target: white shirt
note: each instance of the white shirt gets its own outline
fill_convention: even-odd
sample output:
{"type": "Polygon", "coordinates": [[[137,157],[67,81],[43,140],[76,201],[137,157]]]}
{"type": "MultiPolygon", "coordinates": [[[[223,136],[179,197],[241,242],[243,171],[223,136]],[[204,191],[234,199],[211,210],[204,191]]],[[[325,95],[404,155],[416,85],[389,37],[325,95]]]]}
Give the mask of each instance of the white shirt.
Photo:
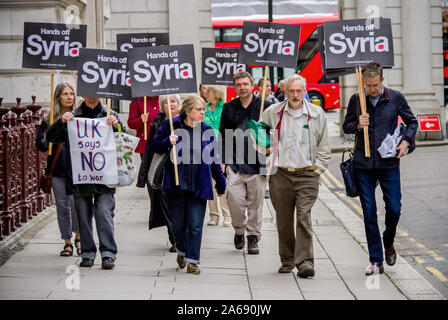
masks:
{"type": "Polygon", "coordinates": [[[299,110],[290,109],[287,102],[283,115],[280,132],[278,164],[279,167],[295,168],[304,168],[312,165],[310,150],[310,140],[308,124],[308,111],[306,108],[305,103],[299,110]]]}

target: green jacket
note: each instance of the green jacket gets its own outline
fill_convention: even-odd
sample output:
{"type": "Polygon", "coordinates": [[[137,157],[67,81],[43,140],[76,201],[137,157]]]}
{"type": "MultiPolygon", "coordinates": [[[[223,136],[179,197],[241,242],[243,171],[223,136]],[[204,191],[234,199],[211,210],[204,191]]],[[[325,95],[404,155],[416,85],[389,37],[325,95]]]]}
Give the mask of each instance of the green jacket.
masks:
{"type": "Polygon", "coordinates": [[[214,129],[215,134],[218,139],[219,135],[219,131],[221,119],[222,112],[224,104],[224,101],[221,100],[216,104],[214,112],[211,111],[209,105],[210,107],[210,103],[208,102],[206,106],[205,116],[204,119],[204,123],[208,125],[212,128],[214,129]]]}

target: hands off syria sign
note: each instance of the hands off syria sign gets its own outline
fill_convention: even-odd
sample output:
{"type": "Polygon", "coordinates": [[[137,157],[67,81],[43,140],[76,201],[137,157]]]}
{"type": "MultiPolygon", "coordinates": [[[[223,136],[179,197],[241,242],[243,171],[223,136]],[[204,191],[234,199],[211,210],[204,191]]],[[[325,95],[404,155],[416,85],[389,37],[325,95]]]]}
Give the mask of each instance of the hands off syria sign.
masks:
{"type": "Polygon", "coordinates": [[[25,22],[24,27],[23,52],[22,68],[46,69],[77,70],[77,62],[80,49],[86,46],[86,33],[87,29],[86,25],[74,25],[42,23],[25,22]]]}
{"type": "Polygon", "coordinates": [[[73,184],[107,184],[114,185],[118,183],[118,174],[117,165],[116,148],[112,126],[106,124],[106,118],[98,118],[94,119],[84,118],[76,118],[72,121],[67,122],[67,126],[70,144],[73,184]]]}
{"type": "Polygon", "coordinates": [[[325,63],[327,69],[347,69],[362,66],[373,61],[378,63],[387,68],[394,66],[394,58],[391,19],[380,18],[374,19],[359,19],[324,22],[324,29],[325,63]]]}
{"type": "Polygon", "coordinates": [[[117,50],[124,52],[128,52],[130,49],[140,47],[147,47],[156,46],[169,45],[169,33],[136,33],[134,34],[117,34],[117,50]]]}
{"type": "Polygon", "coordinates": [[[234,74],[242,71],[246,71],[246,67],[244,64],[238,63],[238,57],[239,49],[233,48],[202,48],[202,73],[201,82],[204,84],[233,86],[233,78],[234,74]]]}
{"type": "Polygon", "coordinates": [[[171,46],[167,46],[136,48],[132,49],[128,52],[129,64],[129,69],[131,74],[132,92],[132,97],[149,96],[156,96],[165,94],[188,93],[197,91],[195,68],[194,51],[193,45],[175,45],[171,46]]]}
{"type": "Polygon", "coordinates": [[[243,25],[243,36],[240,49],[239,60],[240,63],[254,65],[275,66],[291,68],[296,68],[298,56],[300,31],[300,26],[294,25],[271,23],[267,23],[249,22],[245,21],[243,25]]]}
{"type": "Polygon", "coordinates": [[[118,51],[111,50],[89,49],[81,49],[78,64],[78,95],[83,96],[108,98],[124,100],[132,100],[130,74],[127,68],[127,58],[126,54],[118,51]]]}

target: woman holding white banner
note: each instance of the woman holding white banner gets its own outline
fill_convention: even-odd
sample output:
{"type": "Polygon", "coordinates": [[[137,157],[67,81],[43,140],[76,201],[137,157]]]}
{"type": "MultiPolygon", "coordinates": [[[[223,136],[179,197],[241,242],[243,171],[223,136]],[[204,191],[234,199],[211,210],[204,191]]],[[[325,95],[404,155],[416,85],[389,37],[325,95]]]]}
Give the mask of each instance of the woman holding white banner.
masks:
{"type": "MultiPolygon", "coordinates": [[[[60,256],[73,256],[73,246],[71,243],[72,233],[75,233],[75,245],[78,255],[81,255],[79,226],[78,225],[78,219],[74,202],[73,193],[71,186],[71,181],[67,176],[67,165],[66,161],[67,155],[67,149],[64,143],[56,157],[56,151],[60,145],[53,145],[53,150],[52,154],[47,156],[47,166],[45,170],[45,175],[52,175],[51,182],[56,204],[58,224],[61,236],[65,243],[63,249],[60,253],[60,256]],[[51,172],[51,167],[56,159],[53,171],[51,172]]],[[[73,87],[68,83],[63,83],[57,84],[54,94],[54,120],[58,120],[66,112],[72,111],[75,104],[75,93],[73,87]]],[[[43,152],[49,151],[49,143],[46,137],[46,132],[50,125],[50,113],[46,113],[42,121],[36,137],[36,145],[38,149],[43,152]]]]}
{"type": "Polygon", "coordinates": [[[203,122],[206,108],[204,99],[197,95],[190,95],[184,99],[179,117],[173,118],[173,125],[176,134],[171,135],[170,123],[166,119],[162,124],[155,137],[152,146],[154,152],[161,154],[171,151],[175,144],[178,148],[178,158],[179,186],[174,185],[174,167],[172,161],[166,161],[163,188],[167,195],[169,211],[173,219],[173,227],[177,251],[177,262],[180,269],[184,269],[188,262],[187,272],[196,275],[200,274],[199,263],[203,224],[205,216],[207,201],[213,199],[213,193],[212,176],[216,183],[217,194],[221,196],[225,193],[226,185],[225,178],[219,164],[219,158],[214,149],[215,141],[215,135],[212,129],[203,122]]]}
{"type": "MultiPolygon", "coordinates": [[[[117,247],[114,236],[114,221],[113,223],[115,205],[114,188],[110,188],[104,184],[73,184],[75,204],[77,210],[81,239],[81,244],[82,250],[80,267],[89,267],[93,266],[97,250],[93,236],[92,221],[94,216],[100,245],[99,249],[101,253],[103,269],[113,269],[115,265],[115,261],[117,252],[117,247]]],[[[94,119],[107,117],[107,110],[96,97],[83,97],[84,101],[81,106],[71,112],[65,112],[60,119],[55,122],[47,131],[47,140],[54,143],[59,143],[64,142],[67,148],[67,165],[69,169],[67,170],[68,180],[73,181],[71,163],[71,155],[69,151],[69,138],[67,128],[67,122],[72,121],[76,118],[85,118],[94,119]]],[[[110,115],[107,119],[106,125],[112,125],[116,131],[120,124],[124,133],[125,128],[119,120],[118,115],[115,111],[111,110],[110,115]]]]}

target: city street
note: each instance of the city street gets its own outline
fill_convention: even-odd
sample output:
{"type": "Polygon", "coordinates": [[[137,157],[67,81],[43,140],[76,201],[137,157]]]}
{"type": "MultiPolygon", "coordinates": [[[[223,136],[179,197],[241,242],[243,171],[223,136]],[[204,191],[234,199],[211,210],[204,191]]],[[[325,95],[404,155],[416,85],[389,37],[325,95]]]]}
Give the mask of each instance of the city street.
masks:
{"type": "MultiPolygon", "coordinates": [[[[396,240],[396,248],[398,253],[409,262],[412,266],[444,295],[448,297],[448,215],[447,198],[448,190],[448,167],[446,163],[448,156],[448,146],[440,146],[436,147],[419,147],[410,155],[405,157],[401,162],[402,200],[402,214],[396,240]]],[[[329,173],[324,175],[324,183],[357,214],[363,216],[359,198],[349,198],[345,196],[342,178],[339,167],[342,158],[342,153],[333,153],[329,168],[329,173]]],[[[384,230],[384,204],[380,187],[377,187],[376,196],[381,230],[384,230]]],[[[331,111],[326,113],[329,127],[336,130],[338,118],[338,111],[331,111]]]]}

